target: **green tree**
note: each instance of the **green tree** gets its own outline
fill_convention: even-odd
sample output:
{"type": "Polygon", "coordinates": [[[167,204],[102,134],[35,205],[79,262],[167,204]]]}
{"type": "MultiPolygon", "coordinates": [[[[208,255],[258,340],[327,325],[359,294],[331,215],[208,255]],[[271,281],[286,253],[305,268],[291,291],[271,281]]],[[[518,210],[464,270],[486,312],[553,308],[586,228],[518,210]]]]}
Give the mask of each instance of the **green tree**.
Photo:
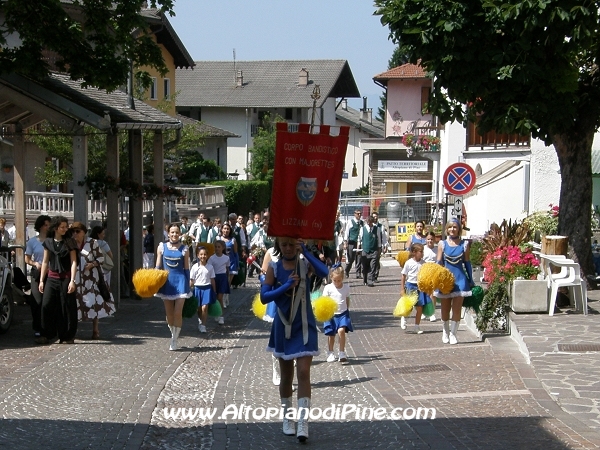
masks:
{"type": "Polygon", "coordinates": [[[277,114],[272,121],[269,116],[265,116],[262,123],[253,139],[253,146],[249,151],[252,156],[248,172],[254,180],[265,180],[271,182],[273,177],[275,159],[276,137],[276,130],[275,123],[286,121],[277,114]]]}
{"type": "MultiPolygon", "coordinates": [[[[18,73],[36,78],[44,78],[49,72],[50,68],[44,57],[43,51],[49,51],[59,55],[56,63],[59,69],[68,72],[74,80],[83,79],[85,85],[95,86],[112,91],[125,84],[132,63],[136,67],[153,67],[163,74],[167,71],[160,49],[153,39],[151,34],[146,32],[147,24],[140,11],[146,3],[172,16],[174,0],[73,0],[69,2],[58,0],[38,0],[34,1],[2,0],[1,9],[3,21],[0,33],[0,73],[18,73]]],[[[150,76],[145,72],[140,72],[140,78],[147,82],[150,76]]]]}
{"type": "MultiPolygon", "coordinates": [[[[394,68],[402,65],[408,62],[408,56],[402,53],[399,45],[394,50],[392,55],[388,62],[387,70],[390,70],[394,68]]],[[[384,90],[383,94],[380,97],[381,104],[378,109],[377,115],[377,119],[385,123],[386,108],[387,104],[387,90],[384,90]]]]}
{"type": "Polygon", "coordinates": [[[481,132],[492,130],[529,134],[555,146],[561,173],[559,233],[566,235],[585,274],[594,274],[591,251],[590,206],[592,202],[591,148],[594,135],[600,124],[600,83],[598,34],[600,5],[596,2],[581,3],[568,0],[515,1],[507,2],[493,0],[464,2],[444,0],[374,0],[383,25],[389,26],[391,36],[413,64],[420,58],[422,67],[434,76],[430,110],[444,122],[455,120],[464,124],[468,121],[476,121],[481,132]]]}

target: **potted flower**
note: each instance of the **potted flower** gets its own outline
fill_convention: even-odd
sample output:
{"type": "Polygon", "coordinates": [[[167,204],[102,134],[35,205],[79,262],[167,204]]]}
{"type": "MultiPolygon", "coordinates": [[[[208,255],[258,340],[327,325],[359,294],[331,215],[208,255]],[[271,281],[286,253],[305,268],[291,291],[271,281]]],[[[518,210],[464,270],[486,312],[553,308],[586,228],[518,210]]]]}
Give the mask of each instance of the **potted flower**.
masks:
{"type": "Polygon", "coordinates": [[[438,137],[430,135],[416,135],[408,132],[403,135],[402,140],[403,145],[407,146],[407,154],[410,158],[420,152],[435,152],[439,151],[441,141],[438,137]]]}
{"type": "Polygon", "coordinates": [[[536,279],[540,272],[539,261],[532,252],[531,246],[526,245],[518,246],[509,245],[496,248],[493,252],[488,252],[483,261],[485,276],[488,285],[477,321],[478,331],[485,332],[489,328],[506,330],[506,313],[509,306],[509,296],[511,309],[516,312],[535,312],[547,309],[547,286],[545,281],[536,279]]]}

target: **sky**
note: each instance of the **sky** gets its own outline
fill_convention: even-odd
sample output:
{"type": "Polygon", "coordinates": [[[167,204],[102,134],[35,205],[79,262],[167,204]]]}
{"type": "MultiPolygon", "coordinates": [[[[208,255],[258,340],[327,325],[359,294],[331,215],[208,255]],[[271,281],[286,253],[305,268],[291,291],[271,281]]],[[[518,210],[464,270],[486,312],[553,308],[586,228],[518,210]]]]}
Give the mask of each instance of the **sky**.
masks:
{"type": "MultiPolygon", "coordinates": [[[[373,108],[374,117],[380,104],[381,88],[373,82],[372,77],[386,70],[395,45],[388,39],[389,30],[380,24],[380,17],[372,15],[375,9],[371,0],[175,0],[175,16],[169,19],[193,60],[233,60],[233,49],[236,54],[236,60],[267,60],[344,59],[348,61],[361,95],[368,97],[368,107],[373,108]]],[[[362,108],[362,99],[349,99],[349,105],[357,109],[362,108]]]]}

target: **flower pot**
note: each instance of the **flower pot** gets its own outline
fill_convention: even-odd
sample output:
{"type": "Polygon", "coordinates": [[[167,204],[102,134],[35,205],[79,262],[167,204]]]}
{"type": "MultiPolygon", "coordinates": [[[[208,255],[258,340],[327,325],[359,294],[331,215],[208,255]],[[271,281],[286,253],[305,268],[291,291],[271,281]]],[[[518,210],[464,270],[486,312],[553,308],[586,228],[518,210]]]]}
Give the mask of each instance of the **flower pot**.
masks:
{"type": "Polygon", "coordinates": [[[514,280],[509,287],[509,304],[511,309],[516,313],[534,313],[532,312],[545,313],[548,311],[548,288],[546,280],[514,280]]]}

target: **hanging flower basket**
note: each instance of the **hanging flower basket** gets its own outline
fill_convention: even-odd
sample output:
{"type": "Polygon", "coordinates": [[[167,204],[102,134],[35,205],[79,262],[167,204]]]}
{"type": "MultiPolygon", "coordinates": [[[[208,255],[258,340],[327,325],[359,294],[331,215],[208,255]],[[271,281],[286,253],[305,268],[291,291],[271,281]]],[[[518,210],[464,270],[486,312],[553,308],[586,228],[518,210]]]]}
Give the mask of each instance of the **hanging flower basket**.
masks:
{"type": "Polygon", "coordinates": [[[419,153],[428,152],[436,152],[440,151],[440,146],[441,142],[440,138],[430,135],[417,135],[410,133],[405,133],[402,138],[402,144],[407,147],[407,154],[409,158],[419,153]]]}

